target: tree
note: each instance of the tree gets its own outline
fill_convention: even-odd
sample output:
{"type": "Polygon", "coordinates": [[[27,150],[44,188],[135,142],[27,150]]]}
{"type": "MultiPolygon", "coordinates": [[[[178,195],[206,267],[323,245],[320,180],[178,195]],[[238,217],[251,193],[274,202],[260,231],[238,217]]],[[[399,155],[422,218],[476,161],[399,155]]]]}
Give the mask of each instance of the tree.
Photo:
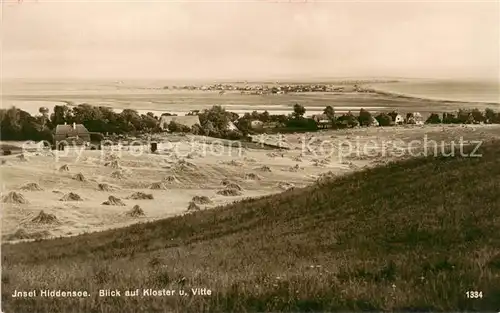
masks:
{"type": "Polygon", "coordinates": [[[306,111],[305,107],[299,104],[295,104],[293,108],[293,111],[292,116],[296,119],[302,118],[306,111]]]}
{"type": "Polygon", "coordinates": [[[213,106],[212,108],[204,110],[199,116],[202,127],[206,122],[210,121],[215,129],[219,131],[227,129],[228,125],[231,120],[230,117],[230,113],[220,106],[213,106]]]}
{"type": "Polygon", "coordinates": [[[328,106],[324,108],[323,114],[325,114],[333,123],[335,120],[335,111],[333,107],[332,106],[328,106]]]}
{"type": "Polygon", "coordinates": [[[362,108],[359,113],[358,120],[360,125],[363,126],[370,126],[372,123],[372,116],[370,112],[362,108]]]}
{"type": "Polygon", "coordinates": [[[485,110],[485,114],[484,114],[486,122],[489,123],[496,123],[497,113],[496,113],[490,108],[486,108],[485,110]]]}
{"type": "Polygon", "coordinates": [[[482,114],[484,113],[479,110],[480,109],[474,108],[471,113],[473,121],[476,123],[482,123],[486,121],[486,117],[482,114]]]}
{"type": "Polygon", "coordinates": [[[375,118],[378,122],[380,127],[381,126],[391,126],[393,121],[391,117],[387,114],[385,113],[379,113],[375,118]]]}
{"type": "Polygon", "coordinates": [[[337,118],[337,126],[346,127],[354,127],[359,125],[359,122],[357,117],[355,116],[349,111],[349,112],[337,118]]]}
{"type": "Polygon", "coordinates": [[[442,122],[441,119],[438,114],[434,113],[432,113],[427,119],[425,123],[428,124],[440,124],[442,122]]]}
{"type": "Polygon", "coordinates": [[[444,114],[443,112],[442,123],[445,124],[449,124],[458,123],[459,120],[457,118],[453,113],[445,112],[444,114]]]}
{"type": "Polygon", "coordinates": [[[388,115],[391,117],[392,121],[395,121],[396,117],[400,114],[396,111],[391,111],[393,112],[389,112],[388,115]]]}
{"type": "Polygon", "coordinates": [[[66,105],[56,105],[54,108],[54,112],[51,116],[51,122],[53,127],[54,127],[61,124],[68,123],[68,124],[73,122],[72,120],[72,116],[70,110],[70,108],[66,105]]]}

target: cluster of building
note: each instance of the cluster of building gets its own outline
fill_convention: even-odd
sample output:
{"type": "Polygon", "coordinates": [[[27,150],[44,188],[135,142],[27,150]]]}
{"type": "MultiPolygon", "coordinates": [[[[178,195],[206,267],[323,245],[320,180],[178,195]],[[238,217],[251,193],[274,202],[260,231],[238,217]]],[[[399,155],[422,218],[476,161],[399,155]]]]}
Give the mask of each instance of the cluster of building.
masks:
{"type": "Polygon", "coordinates": [[[370,90],[360,88],[357,83],[349,84],[342,82],[343,83],[331,84],[314,83],[302,84],[282,84],[278,83],[269,85],[263,84],[215,84],[199,86],[192,85],[164,87],[164,89],[183,90],[217,91],[225,92],[226,91],[238,91],[244,94],[280,94],[289,93],[312,92],[370,92],[370,90]]]}

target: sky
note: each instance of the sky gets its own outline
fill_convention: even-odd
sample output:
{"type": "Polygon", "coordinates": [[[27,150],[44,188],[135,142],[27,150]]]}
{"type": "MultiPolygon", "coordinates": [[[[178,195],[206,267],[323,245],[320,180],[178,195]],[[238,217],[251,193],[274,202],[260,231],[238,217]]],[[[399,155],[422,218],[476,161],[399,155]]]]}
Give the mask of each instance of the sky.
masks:
{"type": "Polygon", "coordinates": [[[81,1],[31,0],[16,1],[2,0],[2,77],[7,78],[184,79],[253,79],[319,77],[395,77],[498,79],[500,68],[500,1],[461,1],[312,1],[302,2],[282,0],[232,1],[189,1],[89,0],[81,1]]]}

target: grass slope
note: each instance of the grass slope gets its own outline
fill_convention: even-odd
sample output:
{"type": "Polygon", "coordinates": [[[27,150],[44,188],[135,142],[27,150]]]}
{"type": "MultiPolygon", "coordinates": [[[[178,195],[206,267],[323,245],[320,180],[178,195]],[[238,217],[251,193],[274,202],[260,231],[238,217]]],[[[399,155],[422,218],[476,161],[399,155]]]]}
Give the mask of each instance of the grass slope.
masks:
{"type": "Polygon", "coordinates": [[[496,143],[482,149],[483,158],[449,158],[445,157],[414,159],[360,172],[306,188],[288,191],[282,194],[239,202],[228,206],[126,228],[61,239],[2,246],[2,303],[4,312],[202,312],[377,310],[491,310],[500,308],[500,146],[496,143]],[[147,288],[189,289],[192,287],[205,287],[214,291],[212,296],[123,297],[123,291],[147,288]],[[13,290],[45,289],[88,290],[92,295],[87,298],[42,298],[18,299],[10,296],[13,290]],[[98,297],[98,289],[122,289],[122,297],[98,297]],[[482,299],[467,299],[465,292],[471,290],[483,291],[482,299]]]}

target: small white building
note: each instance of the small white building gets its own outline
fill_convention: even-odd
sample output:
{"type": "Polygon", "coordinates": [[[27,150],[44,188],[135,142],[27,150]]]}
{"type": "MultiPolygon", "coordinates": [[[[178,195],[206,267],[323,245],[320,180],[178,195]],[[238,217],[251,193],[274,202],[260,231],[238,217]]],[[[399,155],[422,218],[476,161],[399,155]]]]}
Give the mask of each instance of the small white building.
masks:
{"type": "Polygon", "coordinates": [[[394,119],[393,121],[396,125],[400,125],[404,124],[405,120],[401,114],[397,114],[394,119]]]}
{"type": "Polygon", "coordinates": [[[250,122],[251,124],[251,128],[262,128],[264,124],[262,121],[258,120],[254,120],[250,122]]]}

